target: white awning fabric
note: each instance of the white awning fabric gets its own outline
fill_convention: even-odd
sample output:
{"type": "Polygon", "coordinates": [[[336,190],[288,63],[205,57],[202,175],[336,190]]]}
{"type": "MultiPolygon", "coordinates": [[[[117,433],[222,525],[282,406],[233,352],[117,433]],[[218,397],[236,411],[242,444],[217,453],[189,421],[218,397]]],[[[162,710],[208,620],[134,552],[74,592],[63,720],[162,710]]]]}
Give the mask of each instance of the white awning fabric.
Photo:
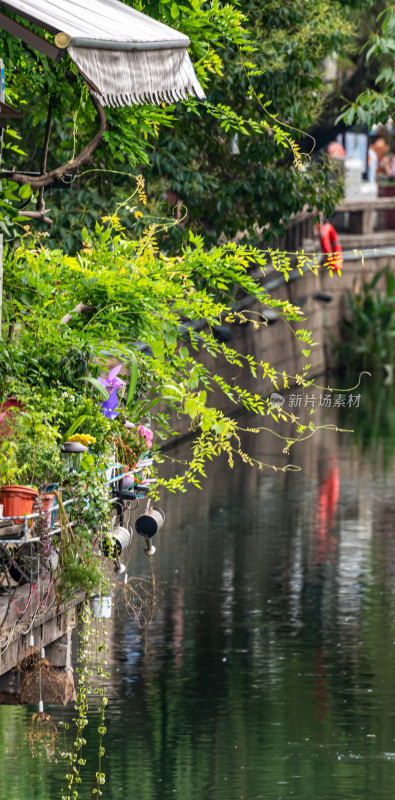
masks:
{"type": "Polygon", "coordinates": [[[143,103],[157,104],[163,102],[172,103],[191,94],[203,99],[204,93],[196,75],[187,50],[190,43],[185,35],[116,0],[6,0],[5,7],[30,20],[54,34],[61,33],[67,34],[68,53],[80,71],[91,85],[102,105],[119,106],[143,103]]]}

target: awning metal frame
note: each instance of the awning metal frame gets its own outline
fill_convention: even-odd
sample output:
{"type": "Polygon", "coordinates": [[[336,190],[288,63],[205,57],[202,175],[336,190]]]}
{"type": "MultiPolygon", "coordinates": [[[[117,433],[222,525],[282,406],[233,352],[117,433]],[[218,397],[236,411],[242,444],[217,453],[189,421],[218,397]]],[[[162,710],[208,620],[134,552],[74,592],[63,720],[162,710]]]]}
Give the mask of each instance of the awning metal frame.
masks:
{"type": "MultiPolygon", "coordinates": [[[[68,46],[105,50],[141,52],[158,51],[172,49],[187,49],[191,43],[188,37],[181,39],[150,42],[126,42],[109,40],[93,39],[82,37],[71,37],[60,31],[56,31],[53,27],[38,20],[30,15],[25,17],[29,21],[55,35],[55,45],[40,36],[5,14],[0,12],[0,28],[22,40],[27,44],[43,53],[55,61],[59,61],[63,56],[65,51],[68,46]]],[[[0,5],[16,14],[11,4],[1,1],[0,5]]]]}
{"type": "Polygon", "coordinates": [[[89,0],[88,7],[92,2],[92,13],[83,0],[0,0],[0,7],[7,12],[0,15],[0,26],[30,46],[56,61],[61,59],[66,50],[81,74],[103,105],[113,107],[144,104],[176,103],[190,95],[204,100],[204,92],[195,73],[188,51],[191,43],[187,35],[151,18],[120,0],[89,0]],[[53,35],[54,43],[19,22],[26,20],[53,35]]]}
{"type": "Polygon", "coordinates": [[[129,51],[155,51],[172,49],[187,49],[191,44],[188,38],[181,40],[146,42],[119,42],[104,40],[97,40],[78,37],[70,38],[70,46],[81,47],[104,50],[129,51]]]}

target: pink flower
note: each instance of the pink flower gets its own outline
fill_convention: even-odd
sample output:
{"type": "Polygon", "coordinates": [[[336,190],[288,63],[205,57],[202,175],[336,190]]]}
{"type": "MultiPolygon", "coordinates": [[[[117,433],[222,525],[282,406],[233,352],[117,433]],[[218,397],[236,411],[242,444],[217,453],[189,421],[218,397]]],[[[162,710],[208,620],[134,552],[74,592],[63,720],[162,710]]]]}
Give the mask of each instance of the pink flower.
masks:
{"type": "Polygon", "coordinates": [[[138,430],[139,432],[146,440],[148,448],[151,448],[153,439],[153,433],[151,429],[141,425],[142,426],[138,426],[138,430]]]}

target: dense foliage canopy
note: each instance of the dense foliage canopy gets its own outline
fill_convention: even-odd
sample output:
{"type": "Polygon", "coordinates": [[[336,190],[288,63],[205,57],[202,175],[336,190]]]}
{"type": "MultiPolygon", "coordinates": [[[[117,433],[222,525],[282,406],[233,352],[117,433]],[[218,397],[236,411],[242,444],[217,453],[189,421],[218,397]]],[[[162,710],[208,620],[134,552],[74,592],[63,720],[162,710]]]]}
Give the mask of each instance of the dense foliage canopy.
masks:
{"type": "MultiPolygon", "coordinates": [[[[123,364],[127,376],[136,365],[136,386],[125,413],[133,423],[149,422],[154,425],[158,441],[176,433],[183,415],[196,434],[191,453],[191,461],[170,484],[171,488],[184,488],[187,481],[198,484],[205,458],[225,452],[232,465],[236,454],[249,459],[241,450],[237,421],[221,411],[221,402],[213,391],[224,393],[229,401],[263,417],[286,419],[288,415],[262,398],[262,379],[269,378],[274,388],[288,386],[290,376],[273,370],[268,363],[257,363],[251,355],[242,355],[215,336],[215,328],[225,320],[231,325],[249,323],[258,329],[268,324],[264,315],[234,309],[235,299],[254,294],[267,307],[273,308],[287,322],[300,319],[300,311],[289,303],[271,298],[258,279],[249,276],[251,264],[265,272],[268,257],[256,249],[232,244],[204,251],[202,238],[192,235],[181,257],[171,258],[159,252],[153,228],[138,240],[126,239],[116,217],[97,225],[92,237],[84,230],[85,246],[74,258],[57,249],[48,249],[41,235],[34,243],[28,232],[20,246],[7,254],[4,282],[7,299],[4,311],[3,338],[1,345],[0,389],[3,399],[11,394],[24,402],[32,402],[59,426],[66,412],[68,425],[84,413],[91,417],[90,403],[96,398],[98,416],[103,398],[96,392],[95,377],[115,361],[123,364]],[[65,407],[64,391],[83,397],[72,417],[65,407]],[[221,376],[224,361],[237,368],[235,378],[228,382],[221,376]],[[214,367],[210,370],[198,355],[206,350],[214,360],[214,367]],[[194,322],[206,322],[197,331],[194,322]]],[[[305,366],[297,381],[302,385],[307,383],[311,335],[296,323],[295,336],[304,357],[305,366]]],[[[93,417],[88,432],[93,434],[99,444],[104,433],[93,417]]],[[[276,267],[287,276],[291,268],[289,260],[278,258],[276,267]]],[[[295,418],[295,439],[306,430],[295,418]]],[[[312,261],[309,268],[316,271],[318,262],[312,261]]]]}
{"type": "MultiPolygon", "coordinates": [[[[207,92],[207,103],[192,100],[174,107],[146,106],[106,110],[109,128],[102,146],[97,151],[91,168],[83,170],[69,192],[56,190],[47,200],[54,218],[53,241],[60,240],[70,253],[80,246],[82,224],[92,230],[98,213],[113,213],[116,199],[126,199],[130,191],[131,175],[143,170],[148,185],[148,207],[150,214],[167,216],[176,204],[178,217],[190,214],[184,224],[172,229],[168,236],[177,243],[186,236],[188,226],[214,241],[222,233],[228,237],[245,230],[257,241],[279,235],[291,214],[307,205],[329,212],[339,196],[339,183],[324,161],[311,162],[314,141],[304,134],[323,113],[330,88],[326,81],[322,60],[333,53],[343,53],[352,46],[356,27],[352,19],[354,3],[308,0],[287,2],[250,0],[241,6],[212,1],[186,0],[183,4],[170,0],[129,3],[186,33],[191,38],[191,53],[199,79],[207,92]]],[[[12,149],[4,152],[4,165],[33,170],[40,168],[48,101],[52,105],[53,125],[48,165],[50,169],[70,159],[92,136],[96,128],[96,115],[81,76],[68,58],[56,64],[2,32],[1,47],[6,66],[8,99],[24,110],[24,121],[18,125],[21,141],[7,140],[12,149]]],[[[28,186],[21,190],[20,206],[29,201],[28,186]]],[[[11,207],[2,205],[4,223],[11,207]]],[[[4,200],[13,202],[10,193],[4,200]]],[[[122,219],[128,225],[127,214],[122,219]]]]}

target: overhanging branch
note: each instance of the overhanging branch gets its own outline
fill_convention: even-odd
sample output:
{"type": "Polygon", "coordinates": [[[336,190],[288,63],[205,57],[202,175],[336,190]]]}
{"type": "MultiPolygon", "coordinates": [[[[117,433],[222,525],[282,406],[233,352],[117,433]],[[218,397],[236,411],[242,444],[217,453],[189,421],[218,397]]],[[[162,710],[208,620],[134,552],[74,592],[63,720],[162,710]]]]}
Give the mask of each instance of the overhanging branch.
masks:
{"type": "Polygon", "coordinates": [[[101,143],[104,132],[108,129],[108,125],[104,110],[94,94],[90,92],[91,99],[97,111],[99,119],[99,128],[96,134],[77,156],[63,165],[49,172],[39,176],[34,176],[12,171],[2,171],[1,176],[6,179],[11,180],[20,185],[30,184],[33,189],[48,186],[55,181],[60,180],[69,172],[75,172],[89,162],[93,153],[101,143]]]}

